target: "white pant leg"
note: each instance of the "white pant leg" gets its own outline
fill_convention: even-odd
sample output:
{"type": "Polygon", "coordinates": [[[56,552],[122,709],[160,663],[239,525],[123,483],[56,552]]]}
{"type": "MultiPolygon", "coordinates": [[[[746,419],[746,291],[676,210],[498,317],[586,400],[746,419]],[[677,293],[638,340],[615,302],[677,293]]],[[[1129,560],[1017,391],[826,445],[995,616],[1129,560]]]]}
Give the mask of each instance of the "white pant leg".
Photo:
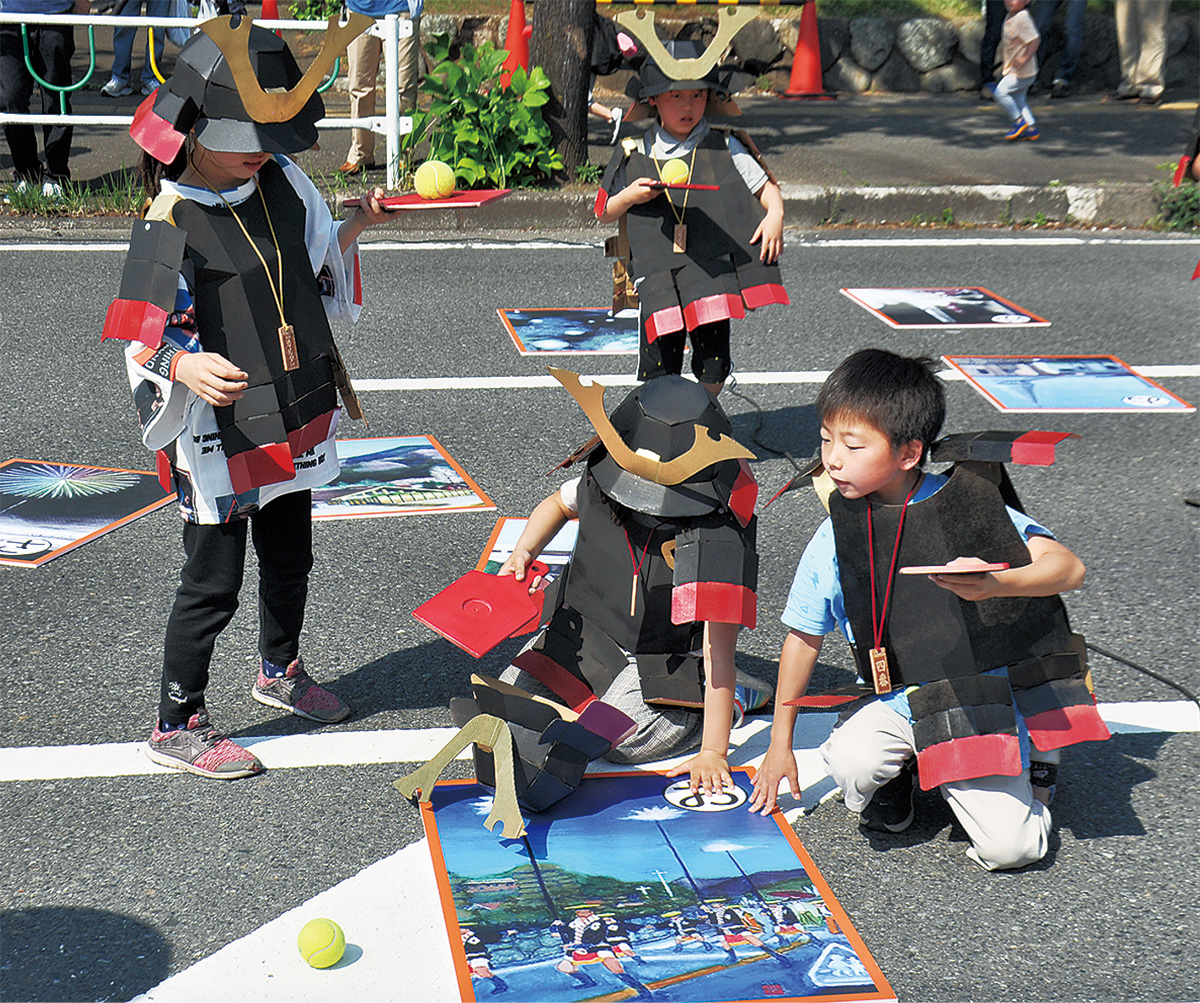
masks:
{"type": "Polygon", "coordinates": [[[940,791],[971,840],[967,855],[987,870],[1018,868],[1040,860],[1046,855],[1052,821],[1049,809],[1034,798],[1027,771],[1016,777],[994,776],[941,785],[940,791]]]}
{"type": "Polygon", "coordinates": [[[911,722],[879,701],[871,701],[836,726],[829,738],[820,748],[828,772],[843,790],[847,809],[855,813],[861,812],[871,800],[876,790],[898,775],[905,761],[915,754],[915,746],[911,722]]]}

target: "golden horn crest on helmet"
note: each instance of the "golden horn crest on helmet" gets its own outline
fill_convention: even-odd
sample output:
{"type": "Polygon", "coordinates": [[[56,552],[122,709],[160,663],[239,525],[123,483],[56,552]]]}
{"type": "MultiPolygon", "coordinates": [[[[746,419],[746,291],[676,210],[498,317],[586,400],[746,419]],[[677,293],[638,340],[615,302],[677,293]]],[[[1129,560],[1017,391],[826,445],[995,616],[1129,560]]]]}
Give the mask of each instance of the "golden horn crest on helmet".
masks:
{"type": "Polygon", "coordinates": [[[341,24],[336,14],[330,17],[320,51],[299,82],[291,90],[269,93],[263,90],[251,64],[249,55],[250,17],[243,17],[237,27],[233,27],[233,18],[217,17],[204,22],[198,26],[220,49],[229,67],[243,105],[253,121],[263,124],[289,121],[301,111],[351,41],[372,25],[373,19],[363,14],[351,12],[346,22],[341,24]]]}
{"type": "Polygon", "coordinates": [[[707,428],[699,424],[694,425],[694,442],[687,452],[669,461],[658,460],[633,451],[625,442],[610,421],[603,403],[605,387],[599,383],[583,386],[578,373],[547,366],[550,374],[563,385],[582,408],[612,459],[625,471],[664,486],[678,485],[708,466],[733,459],[754,459],[756,455],[723,433],[714,441],[707,428]]]}
{"type": "Polygon", "coordinates": [[[716,35],[700,57],[678,58],[670,54],[654,30],[654,12],[642,9],[628,10],[617,15],[614,20],[641,43],[648,57],[670,78],[676,80],[700,80],[716,65],[738,31],[755,16],[750,10],[733,6],[722,6],[717,10],[718,28],[716,35]]]}

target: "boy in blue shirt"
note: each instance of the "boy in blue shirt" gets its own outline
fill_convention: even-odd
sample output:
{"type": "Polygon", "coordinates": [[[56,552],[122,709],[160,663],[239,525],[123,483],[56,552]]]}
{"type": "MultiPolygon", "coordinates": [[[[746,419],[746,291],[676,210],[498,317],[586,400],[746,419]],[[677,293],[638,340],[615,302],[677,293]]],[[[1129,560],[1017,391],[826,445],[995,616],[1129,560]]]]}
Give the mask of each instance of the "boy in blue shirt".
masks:
{"type": "Polygon", "coordinates": [[[800,561],[782,620],[791,628],[782,650],[770,747],[756,781],[752,810],[771,811],[784,777],[794,797],[800,793],[792,740],[797,708],[787,703],[804,695],[825,635],[838,626],[853,645],[860,672],[874,689],[849,707],[821,751],[830,774],[844,792],[846,806],[864,827],[899,833],[913,821],[912,784],[918,767],[923,790],[938,786],[971,840],[968,856],[988,870],[1022,867],[1045,856],[1051,824],[1048,795],[1059,748],[1074,742],[1108,737],[1089,694],[1058,592],[1081,587],[1085,570],[1081,561],[1045,528],[1004,502],[1016,497],[997,464],[961,463],[947,474],[924,473],[923,465],[945,417],[944,393],[930,362],[872,349],[852,354],[830,376],[818,396],[822,463],[834,490],[828,498],[830,517],[820,526],[800,561]],[[1011,564],[1000,571],[897,576],[897,569],[912,565],[980,562],[1011,564]]]}

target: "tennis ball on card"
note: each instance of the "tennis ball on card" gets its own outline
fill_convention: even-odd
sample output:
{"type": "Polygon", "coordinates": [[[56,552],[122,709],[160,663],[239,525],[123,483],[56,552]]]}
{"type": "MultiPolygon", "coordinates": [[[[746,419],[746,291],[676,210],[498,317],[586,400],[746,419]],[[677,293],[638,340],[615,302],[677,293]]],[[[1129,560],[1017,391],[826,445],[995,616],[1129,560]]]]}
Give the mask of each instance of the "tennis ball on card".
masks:
{"type": "Polygon", "coordinates": [[[298,947],[301,955],[310,966],[320,969],[327,968],[337,963],[343,955],[345,948],[345,936],[339,925],[331,920],[323,918],[316,918],[305,924],[298,935],[298,947]]]}
{"type": "Polygon", "coordinates": [[[674,158],[665,162],[662,167],[660,173],[663,182],[669,184],[684,184],[688,183],[690,173],[687,165],[682,159],[674,158]]]}
{"type": "Polygon", "coordinates": [[[421,198],[426,199],[445,198],[454,192],[456,185],[454,173],[450,167],[442,161],[430,160],[421,164],[417,169],[414,176],[415,189],[421,198]]]}

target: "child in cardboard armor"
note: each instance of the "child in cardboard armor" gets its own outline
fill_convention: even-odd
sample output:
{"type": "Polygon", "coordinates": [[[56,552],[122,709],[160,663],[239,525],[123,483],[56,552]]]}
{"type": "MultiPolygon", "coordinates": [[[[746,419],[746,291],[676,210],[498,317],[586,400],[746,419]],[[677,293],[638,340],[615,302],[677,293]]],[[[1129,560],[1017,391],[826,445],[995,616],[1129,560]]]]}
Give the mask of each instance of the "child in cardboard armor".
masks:
{"type": "Polygon", "coordinates": [[[628,763],[660,760],[701,744],[699,754],[672,770],[670,775],[690,774],[692,788],[715,792],[732,781],[726,756],[732,721],[770,701],[771,685],[736,672],[734,654],[739,627],[755,627],[757,570],[755,502],[758,488],[745,460],[752,455],[729,437],[732,427],[716,400],[703,388],[678,376],[667,376],[635,388],[608,418],[603,411],[603,387],[583,387],[575,374],[552,370],[583,406],[601,441],[587,456],[586,471],[539,504],[500,573],[525,578],[527,567],[569,517],[579,519],[578,540],[559,592],[559,603],[544,630],[519,654],[500,678],[532,693],[551,696],[577,708],[599,698],[626,714],[637,728],[605,756],[612,761],[628,763]]]}
{"type": "MultiPolygon", "coordinates": [[[[783,201],[779,186],[760,162],[750,137],[712,129],[705,114],[740,115],[730,95],[734,73],[715,67],[715,53],[703,53],[694,42],[658,43],[658,62],[648,57],[632,87],[636,100],[625,122],[647,118],[652,107],[658,118],[642,135],[625,139],[609,165],[596,198],[595,214],[601,222],[622,222],[614,256],[625,258],[636,284],[640,313],[639,380],[681,373],[684,345],[691,336],[693,375],[717,396],[730,373],[730,320],[760,306],[789,303],[776,263],[782,250],[783,201]],[[674,159],[686,164],[688,184],[719,185],[719,190],[670,191],[651,186],[664,181],[663,166],[674,159]]],[[[627,22],[629,30],[653,33],[653,29],[627,22]]]]}
{"type": "MultiPolygon", "coordinates": [[[[339,468],[334,442],[340,389],[351,417],[361,416],[330,331],[329,318],[356,319],[362,304],[356,239],[364,228],[388,220],[373,191],[349,219],[335,223],[316,188],[289,156],[313,146],[324,107],[314,90],[321,68],[305,82],[289,49],[276,35],[243,19],[236,29],[228,19],[213,18],[181,50],[174,75],[139,107],[130,133],[141,148],[149,204],[133,235],[118,297],[109,308],[103,335],[127,340],[126,365],[145,445],[158,452],[164,486],[174,485],[184,521],[185,564],[166,632],[159,712],[146,752],[156,763],[221,780],[261,771],[260,760],[212,727],[204,700],[214,642],[237,608],[249,530],[259,560],[260,668],[251,694],[257,701],[323,723],[343,720],[351,711],[341,699],[309,678],[298,651],[311,565],[311,489],[336,478],[339,468]]],[[[331,63],[349,40],[371,21],[355,14],[343,28],[332,19],[318,62],[331,63]]]]}
{"type": "MultiPolygon", "coordinates": [[[[1054,433],[974,433],[948,437],[933,450],[933,459],[962,460],[946,474],[922,472],[944,418],[944,393],[927,360],[903,358],[873,348],[851,355],[830,376],[818,396],[823,474],[830,516],[818,529],[800,561],[782,620],[791,628],[780,658],[778,696],[768,753],[756,779],[752,810],[771,811],[784,777],[793,796],[799,794],[797,767],[791,746],[797,707],[787,705],[804,694],[825,635],[838,626],[852,644],[860,675],[873,685],[847,708],[821,751],[828,769],[863,826],[898,833],[912,822],[914,772],[923,790],[938,787],[972,841],[967,855],[988,870],[1021,867],[1044,857],[1052,824],[1048,803],[1059,749],[1072,743],[1109,737],[1084,676],[1081,639],[1071,634],[1059,592],[1081,586],[1085,569],[1077,557],[1023,511],[1000,460],[1022,460],[1021,450],[1053,451],[1054,433]],[[900,567],[979,562],[1008,562],[1007,571],[898,576],[900,567]]],[[[1051,462],[1044,455],[1025,462],[1051,462]]]]}

